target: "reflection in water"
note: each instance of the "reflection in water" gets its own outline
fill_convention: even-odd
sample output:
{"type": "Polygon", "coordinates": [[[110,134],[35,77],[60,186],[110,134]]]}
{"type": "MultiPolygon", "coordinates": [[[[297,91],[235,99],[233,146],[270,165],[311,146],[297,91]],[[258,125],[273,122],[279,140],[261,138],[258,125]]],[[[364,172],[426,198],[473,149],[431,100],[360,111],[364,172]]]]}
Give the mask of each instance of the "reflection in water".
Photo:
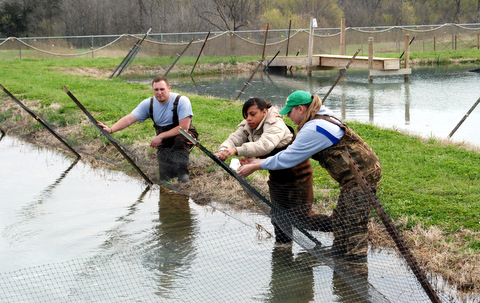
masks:
{"type": "Polygon", "coordinates": [[[23,241],[30,237],[34,235],[39,230],[28,230],[20,231],[20,229],[28,228],[29,222],[44,214],[39,208],[44,202],[50,199],[55,189],[62,181],[77,163],[79,162],[80,158],[76,158],[72,164],[51,184],[41,191],[36,200],[23,206],[20,211],[20,218],[18,221],[11,224],[5,227],[4,235],[9,239],[11,243],[16,242],[23,241]]]}
{"type": "Polygon", "coordinates": [[[409,82],[407,82],[404,84],[405,90],[405,125],[410,125],[410,98],[411,100],[410,91],[410,86],[409,82]]]}
{"type": "Polygon", "coordinates": [[[345,120],[346,116],[346,95],[343,89],[342,88],[341,101],[341,120],[345,120]]]}
{"type": "Polygon", "coordinates": [[[190,270],[191,264],[196,255],[196,249],[194,245],[194,241],[197,230],[197,221],[192,215],[189,204],[189,197],[175,193],[162,188],[160,192],[159,207],[159,224],[155,227],[155,231],[151,240],[149,252],[147,252],[146,260],[147,266],[155,271],[155,279],[157,282],[159,295],[168,297],[167,293],[177,291],[182,287],[174,283],[181,283],[181,279],[187,277],[190,270]]]}
{"type": "Polygon", "coordinates": [[[279,302],[293,302],[297,303],[318,301],[319,302],[364,303],[365,302],[389,302],[389,300],[382,295],[369,283],[368,276],[368,267],[366,258],[354,261],[348,261],[342,258],[332,258],[328,257],[328,266],[334,272],[331,281],[332,297],[328,297],[327,286],[328,276],[326,269],[326,264],[323,264],[316,258],[309,253],[302,251],[295,255],[292,251],[292,247],[274,246],[271,259],[271,280],[269,284],[269,291],[265,298],[266,302],[274,303],[279,302]],[[314,269],[318,266],[323,268],[316,274],[321,274],[315,278],[314,269]],[[319,297],[318,288],[325,296],[319,297]],[[320,284],[322,285],[315,285],[315,281],[320,284]],[[320,278],[322,281],[315,280],[320,278]]]}
{"type": "Polygon", "coordinates": [[[314,278],[312,265],[315,259],[305,252],[299,253],[295,258],[291,247],[279,247],[275,246],[272,251],[272,256],[271,263],[272,269],[270,287],[266,302],[296,302],[294,303],[311,302],[314,300],[314,278]]]}
{"type": "Polygon", "coordinates": [[[369,123],[373,124],[374,122],[374,114],[375,96],[375,90],[373,85],[370,85],[369,88],[370,95],[369,98],[369,119],[369,123]]]}
{"type": "Polygon", "coordinates": [[[371,286],[368,281],[368,268],[366,260],[347,261],[340,258],[335,258],[335,269],[332,280],[333,294],[337,296],[338,302],[347,303],[378,302],[390,302],[371,286]],[[347,283],[337,272],[342,272],[344,277],[345,276],[352,278],[353,282],[347,283]],[[369,289],[373,290],[371,295],[369,289]],[[372,297],[377,299],[373,300],[372,301],[372,297]]]}
{"type": "Polygon", "coordinates": [[[391,302],[384,294],[382,289],[377,286],[373,285],[369,279],[367,257],[348,259],[341,255],[336,254],[337,249],[333,247],[329,249],[316,249],[308,250],[310,254],[320,260],[333,271],[332,286],[332,291],[335,298],[335,302],[391,302]]]}
{"type": "Polygon", "coordinates": [[[116,221],[120,223],[113,228],[105,231],[107,237],[104,242],[101,246],[104,251],[110,248],[114,248],[116,246],[120,243],[126,243],[126,247],[132,243],[128,243],[129,238],[129,234],[128,229],[124,226],[135,221],[132,217],[133,217],[139,208],[139,205],[143,203],[146,195],[151,189],[151,187],[147,186],[133,204],[128,207],[128,213],[119,217],[116,221]]]}

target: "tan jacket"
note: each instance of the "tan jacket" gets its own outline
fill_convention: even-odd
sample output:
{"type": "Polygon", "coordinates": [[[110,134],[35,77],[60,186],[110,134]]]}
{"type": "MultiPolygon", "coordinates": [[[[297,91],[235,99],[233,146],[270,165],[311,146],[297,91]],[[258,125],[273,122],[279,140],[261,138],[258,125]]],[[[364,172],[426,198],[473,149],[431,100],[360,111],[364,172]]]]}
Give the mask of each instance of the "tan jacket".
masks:
{"type": "Polygon", "coordinates": [[[229,136],[227,140],[221,144],[219,150],[222,150],[236,147],[238,156],[249,157],[260,157],[268,154],[276,148],[280,148],[286,146],[292,141],[293,135],[286,125],[283,121],[282,116],[278,114],[278,109],[272,106],[268,110],[266,115],[255,130],[250,129],[245,119],[240,123],[237,130],[229,136]]]}

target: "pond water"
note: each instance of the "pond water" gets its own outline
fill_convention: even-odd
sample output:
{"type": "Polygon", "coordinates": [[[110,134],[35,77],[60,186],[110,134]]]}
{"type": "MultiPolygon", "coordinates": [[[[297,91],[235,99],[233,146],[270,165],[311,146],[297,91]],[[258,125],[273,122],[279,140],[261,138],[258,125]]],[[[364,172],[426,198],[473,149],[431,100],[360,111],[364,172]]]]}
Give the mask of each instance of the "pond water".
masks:
{"type": "MultiPolygon", "coordinates": [[[[200,204],[185,196],[156,186],[149,188],[140,180],[131,178],[122,173],[93,167],[54,151],[28,143],[7,135],[0,140],[0,302],[292,302],[359,302],[352,286],[336,275],[330,267],[312,257],[296,244],[292,248],[275,247],[270,219],[262,213],[246,210],[239,211],[223,204],[214,203],[207,205],[200,204]]],[[[362,302],[429,302],[428,298],[419,287],[405,263],[393,251],[385,250],[369,250],[365,284],[367,296],[362,302]]],[[[450,302],[462,302],[451,293],[441,295],[450,302]]],[[[322,243],[332,242],[331,238],[326,234],[322,236],[322,243]]]]}
{"type": "MultiPolygon", "coordinates": [[[[326,100],[325,105],[334,111],[336,116],[346,121],[357,121],[400,130],[428,138],[446,139],[455,127],[480,97],[480,73],[470,71],[473,66],[448,66],[444,67],[418,67],[413,69],[409,81],[405,82],[402,76],[374,77],[373,82],[368,83],[368,71],[351,69],[347,71],[326,100]]],[[[286,97],[295,90],[299,89],[317,93],[321,98],[325,95],[338,77],[340,71],[318,71],[309,76],[305,73],[293,71],[285,74],[258,72],[244,89],[250,75],[209,78],[196,77],[186,80],[171,79],[172,89],[203,95],[210,95],[234,100],[240,95],[240,100],[246,100],[251,97],[262,97],[280,107],[284,105],[286,97]]],[[[480,129],[480,106],[478,106],[451,137],[452,141],[469,143],[480,148],[480,137],[477,130],[480,129]]]]}

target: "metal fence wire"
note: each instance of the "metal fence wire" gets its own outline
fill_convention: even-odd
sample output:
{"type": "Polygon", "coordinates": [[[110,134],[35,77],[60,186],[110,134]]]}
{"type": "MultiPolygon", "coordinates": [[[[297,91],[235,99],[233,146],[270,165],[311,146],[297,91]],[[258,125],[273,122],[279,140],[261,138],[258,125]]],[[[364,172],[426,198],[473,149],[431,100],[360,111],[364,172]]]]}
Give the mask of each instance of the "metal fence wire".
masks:
{"type": "MultiPolygon", "coordinates": [[[[200,51],[206,56],[261,56],[265,47],[265,55],[272,56],[276,54],[294,56],[300,54],[307,55],[310,29],[283,29],[277,30],[238,31],[212,32],[204,44],[208,32],[175,33],[150,33],[144,42],[138,56],[143,57],[163,57],[178,56],[192,40],[192,46],[185,52],[185,56],[197,56],[200,51]]],[[[410,47],[410,51],[417,52],[472,49],[480,49],[480,24],[454,24],[378,27],[346,27],[345,32],[346,53],[354,53],[359,47],[362,54],[368,53],[368,38],[373,37],[375,42],[374,51],[378,53],[399,53],[403,51],[405,33],[415,38],[410,47]]],[[[12,37],[0,39],[0,58],[83,57],[123,57],[134,44],[146,34],[123,34],[119,35],[74,36],[52,37],[12,37]]],[[[336,54],[340,53],[340,44],[341,28],[315,28],[313,34],[313,53],[336,54]]]]}

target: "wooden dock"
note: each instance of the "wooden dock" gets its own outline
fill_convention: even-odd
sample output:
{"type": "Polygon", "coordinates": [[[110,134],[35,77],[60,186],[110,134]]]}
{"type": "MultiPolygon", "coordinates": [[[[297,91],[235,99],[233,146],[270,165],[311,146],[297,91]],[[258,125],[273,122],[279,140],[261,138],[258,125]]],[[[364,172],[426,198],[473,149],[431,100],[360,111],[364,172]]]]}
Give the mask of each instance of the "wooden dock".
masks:
{"type": "MultiPolygon", "coordinates": [[[[318,55],[312,55],[312,62],[310,67],[308,56],[297,56],[295,57],[277,56],[274,60],[273,57],[266,57],[268,67],[284,68],[286,69],[292,66],[304,67],[310,70],[328,70],[344,68],[352,57],[343,55],[335,55],[322,54],[318,55]]],[[[397,58],[390,58],[372,57],[370,63],[370,58],[365,56],[357,56],[350,66],[350,68],[365,69],[369,69],[369,76],[379,76],[383,75],[387,76],[392,75],[404,75],[411,74],[411,68],[401,68],[401,60],[397,58]]]]}
{"type": "MultiPolygon", "coordinates": [[[[293,66],[306,68],[309,74],[315,70],[324,70],[341,69],[347,66],[352,57],[345,55],[346,46],[345,35],[345,18],[342,17],[340,39],[340,55],[316,54],[313,53],[314,35],[314,31],[317,23],[315,18],[311,18],[310,24],[308,52],[308,56],[279,56],[265,57],[265,68],[280,68],[285,70],[289,69],[293,66]]],[[[369,69],[368,79],[371,83],[374,76],[382,76],[403,75],[405,81],[408,81],[411,70],[409,60],[410,51],[409,47],[415,37],[410,40],[410,34],[405,34],[405,49],[400,58],[390,58],[374,57],[374,41],[373,37],[368,37],[368,56],[356,56],[348,68],[369,69]]]]}

